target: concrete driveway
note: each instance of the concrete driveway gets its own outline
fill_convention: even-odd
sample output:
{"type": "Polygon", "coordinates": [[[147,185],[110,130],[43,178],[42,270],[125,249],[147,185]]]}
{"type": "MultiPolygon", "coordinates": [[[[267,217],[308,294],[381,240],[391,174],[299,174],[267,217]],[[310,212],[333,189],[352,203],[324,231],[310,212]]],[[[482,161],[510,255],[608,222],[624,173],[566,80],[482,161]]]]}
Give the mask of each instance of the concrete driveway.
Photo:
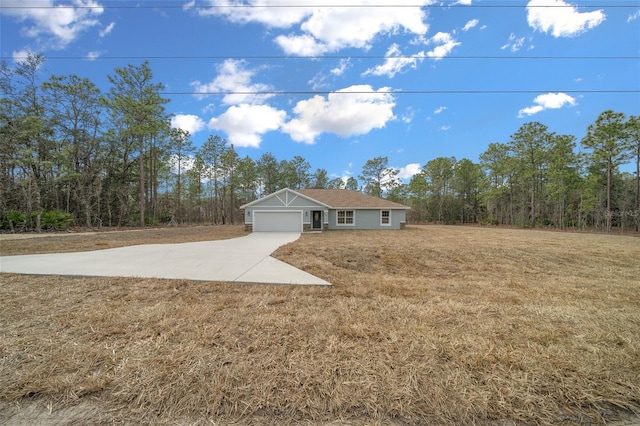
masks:
{"type": "Polygon", "coordinates": [[[141,245],[87,252],[9,256],[0,257],[0,272],[45,275],[96,276],[158,278],[250,283],[290,284],[309,285],[332,285],[327,282],[270,256],[278,247],[296,240],[300,237],[299,233],[255,233],[238,238],[205,242],[170,244],[141,245]]]}

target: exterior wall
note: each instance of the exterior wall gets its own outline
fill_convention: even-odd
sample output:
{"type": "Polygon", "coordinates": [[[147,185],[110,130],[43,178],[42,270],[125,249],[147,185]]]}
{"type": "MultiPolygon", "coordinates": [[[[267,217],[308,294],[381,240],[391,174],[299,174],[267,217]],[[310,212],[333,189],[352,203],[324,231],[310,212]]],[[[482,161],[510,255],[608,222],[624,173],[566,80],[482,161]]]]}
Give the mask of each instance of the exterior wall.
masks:
{"type": "Polygon", "coordinates": [[[244,214],[245,228],[249,225],[253,224],[254,211],[282,211],[287,210],[298,211],[302,211],[302,220],[304,228],[308,227],[311,231],[312,221],[312,211],[322,211],[322,216],[323,228],[327,229],[328,223],[329,211],[324,206],[320,207],[316,206],[308,207],[297,207],[293,206],[283,207],[282,205],[276,206],[270,206],[258,205],[260,206],[247,207],[244,214]]]}
{"type": "Polygon", "coordinates": [[[393,210],[392,213],[392,222],[393,226],[397,226],[398,227],[394,229],[404,229],[406,224],[406,216],[407,210],[393,210]]]}
{"type": "Polygon", "coordinates": [[[311,224],[306,223],[304,224],[303,225],[303,232],[307,232],[324,231],[329,229],[328,223],[323,223],[321,229],[313,229],[311,224]]]}
{"type": "Polygon", "coordinates": [[[406,221],[406,210],[400,209],[359,209],[355,210],[354,224],[337,224],[337,210],[331,209],[329,213],[328,229],[334,230],[345,229],[403,229],[406,221]],[[381,210],[390,210],[390,223],[387,225],[381,225],[381,210]]]}
{"type": "Polygon", "coordinates": [[[301,195],[289,189],[285,189],[243,206],[244,211],[245,230],[253,231],[253,219],[256,211],[292,211],[301,212],[303,231],[311,231],[313,223],[312,216],[314,211],[322,211],[322,230],[333,229],[403,229],[406,221],[406,209],[371,208],[355,209],[331,209],[326,205],[301,195]],[[354,210],[354,224],[337,224],[337,210],[354,210]],[[381,211],[390,211],[389,224],[381,224],[381,211]]]}
{"type": "Polygon", "coordinates": [[[302,211],[303,228],[308,225],[311,229],[311,212],[315,210],[319,210],[323,211],[323,222],[327,223],[328,211],[325,206],[295,193],[290,190],[285,190],[266,197],[251,204],[251,206],[245,208],[244,219],[246,229],[249,225],[253,225],[253,216],[255,211],[265,211],[274,210],[283,211],[287,210],[302,211]]]}

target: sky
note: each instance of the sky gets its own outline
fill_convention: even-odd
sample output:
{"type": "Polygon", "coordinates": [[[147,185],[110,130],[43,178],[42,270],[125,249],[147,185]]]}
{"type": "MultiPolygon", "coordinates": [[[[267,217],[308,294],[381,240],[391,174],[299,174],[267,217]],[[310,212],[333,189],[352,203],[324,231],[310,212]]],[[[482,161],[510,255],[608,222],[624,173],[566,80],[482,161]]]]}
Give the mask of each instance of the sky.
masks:
{"type": "Polygon", "coordinates": [[[46,56],[45,75],[76,75],[90,79],[105,92],[109,90],[108,77],[116,68],[148,62],[156,82],[164,84],[173,126],[189,131],[196,148],[212,135],[218,135],[233,144],[239,155],[257,159],[267,151],[281,161],[302,155],[314,170],[324,168],[331,177],[358,177],[366,160],[385,155],[405,183],[432,159],[443,156],[476,161],[492,142],[506,143],[523,124],[537,120],[553,132],[583,138],[588,128],[605,109],[640,116],[640,0],[443,0],[186,0],[180,1],[0,0],[0,56],[10,63],[23,59],[28,52],[41,52],[46,56]]]}

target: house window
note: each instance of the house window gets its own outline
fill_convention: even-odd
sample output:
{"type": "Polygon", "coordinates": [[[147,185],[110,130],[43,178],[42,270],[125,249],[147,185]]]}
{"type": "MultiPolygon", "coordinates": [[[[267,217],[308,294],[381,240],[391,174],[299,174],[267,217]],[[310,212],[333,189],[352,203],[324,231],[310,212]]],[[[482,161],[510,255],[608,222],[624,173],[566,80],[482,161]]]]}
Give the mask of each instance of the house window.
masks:
{"type": "Polygon", "coordinates": [[[390,210],[381,210],[381,225],[389,225],[391,224],[390,217],[390,210]]]}
{"type": "Polygon", "coordinates": [[[354,211],[352,210],[338,210],[337,213],[337,224],[340,225],[353,225],[354,223],[354,211]]]}

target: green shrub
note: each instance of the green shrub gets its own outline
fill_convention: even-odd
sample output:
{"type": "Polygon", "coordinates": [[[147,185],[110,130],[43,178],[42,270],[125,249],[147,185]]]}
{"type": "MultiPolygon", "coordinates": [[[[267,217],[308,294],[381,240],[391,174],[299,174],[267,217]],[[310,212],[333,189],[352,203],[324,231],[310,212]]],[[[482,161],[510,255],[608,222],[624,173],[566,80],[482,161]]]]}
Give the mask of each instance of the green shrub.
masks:
{"type": "Polygon", "coordinates": [[[0,229],[7,230],[22,230],[25,228],[27,221],[27,215],[19,211],[14,210],[10,210],[1,214],[0,215],[0,229]]]}
{"type": "Polygon", "coordinates": [[[495,225],[495,226],[499,225],[499,220],[496,218],[490,217],[486,217],[488,218],[484,218],[481,222],[482,225],[495,225]]]}
{"type": "Polygon", "coordinates": [[[54,230],[64,230],[68,228],[74,224],[74,219],[72,215],[63,211],[59,210],[52,210],[43,212],[41,218],[41,226],[43,229],[54,230]]]}

